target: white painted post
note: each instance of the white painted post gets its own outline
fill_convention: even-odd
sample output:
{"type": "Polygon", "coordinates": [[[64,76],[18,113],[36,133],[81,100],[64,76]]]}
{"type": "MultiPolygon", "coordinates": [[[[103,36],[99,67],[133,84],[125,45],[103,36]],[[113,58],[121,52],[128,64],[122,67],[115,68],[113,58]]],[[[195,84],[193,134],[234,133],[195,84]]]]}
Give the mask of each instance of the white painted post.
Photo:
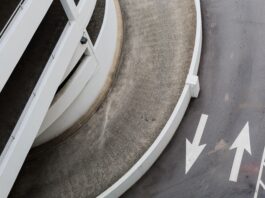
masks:
{"type": "Polygon", "coordinates": [[[186,84],[189,85],[191,94],[192,97],[197,98],[199,94],[200,88],[199,79],[197,75],[189,74],[188,75],[186,80],[186,84]]]}

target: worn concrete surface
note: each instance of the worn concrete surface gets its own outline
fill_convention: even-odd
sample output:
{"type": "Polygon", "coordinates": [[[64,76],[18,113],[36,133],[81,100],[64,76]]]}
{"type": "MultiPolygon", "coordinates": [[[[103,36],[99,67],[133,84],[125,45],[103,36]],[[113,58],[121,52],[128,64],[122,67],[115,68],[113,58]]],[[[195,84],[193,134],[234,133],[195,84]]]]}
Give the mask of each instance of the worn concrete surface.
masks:
{"type": "MultiPolygon", "coordinates": [[[[66,24],[67,20],[66,16],[62,7],[59,0],[54,0],[54,1],[28,46],[13,72],[2,91],[0,94],[0,153],[1,153],[11,134],[32,92],[48,60],[66,24]]],[[[4,67],[6,65],[0,65],[0,67],[4,67]]],[[[1,12],[0,17],[3,17],[1,12]]]]}
{"type": "Polygon", "coordinates": [[[10,197],[36,197],[41,198],[76,197],[80,198],[94,197],[107,188],[123,175],[143,154],[153,142],[165,124],[178,100],[184,84],[191,60],[194,43],[195,31],[195,11],[193,0],[169,0],[165,1],[157,0],[120,0],[124,23],[124,40],[119,72],[115,83],[107,99],[92,118],[78,130],[66,139],[62,140],[59,144],[47,147],[43,146],[31,152],[21,172],[11,193],[10,197]]]}
{"type": "MultiPolygon", "coordinates": [[[[262,155],[265,143],[265,49],[265,0],[202,0],[203,28],[203,47],[199,74],[201,86],[201,90],[199,98],[192,101],[180,126],[168,147],[151,169],[136,185],[122,197],[126,198],[144,197],[161,198],[170,198],[174,197],[183,198],[253,198],[260,168],[262,155]],[[229,182],[229,178],[236,150],[229,151],[230,147],[247,121],[249,121],[252,156],[245,152],[243,158],[237,183],[229,182]],[[185,176],[185,139],[193,140],[200,117],[203,112],[209,115],[200,144],[208,144],[188,174],[185,176]]],[[[265,192],[261,187],[257,198],[265,198],[265,192]]],[[[265,183],[265,174],[261,179],[265,183]]]]}

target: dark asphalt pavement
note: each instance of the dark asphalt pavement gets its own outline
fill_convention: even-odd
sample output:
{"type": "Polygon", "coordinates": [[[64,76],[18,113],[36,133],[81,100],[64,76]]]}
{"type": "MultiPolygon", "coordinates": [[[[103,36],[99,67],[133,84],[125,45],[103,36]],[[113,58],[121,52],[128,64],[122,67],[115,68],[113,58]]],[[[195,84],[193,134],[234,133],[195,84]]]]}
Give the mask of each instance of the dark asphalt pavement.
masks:
{"type": "MultiPolygon", "coordinates": [[[[265,142],[265,0],[202,0],[203,28],[203,47],[199,74],[201,86],[200,98],[192,100],[183,120],[171,142],[158,160],[139,182],[130,189],[123,197],[149,197],[170,198],[174,197],[183,198],[249,198],[254,196],[255,189],[265,142]],[[230,147],[248,120],[249,121],[252,156],[245,152],[243,158],[237,183],[230,182],[229,178],[236,150],[229,150],[230,147]],[[188,174],[185,176],[185,139],[193,140],[200,117],[203,113],[209,116],[200,144],[208,144],[188,174]]],[[[265,193],[261,187],[258,197],[265,197],[265,193]]],[[[265,181],[265,174],[262,179],[265,181]]]]}

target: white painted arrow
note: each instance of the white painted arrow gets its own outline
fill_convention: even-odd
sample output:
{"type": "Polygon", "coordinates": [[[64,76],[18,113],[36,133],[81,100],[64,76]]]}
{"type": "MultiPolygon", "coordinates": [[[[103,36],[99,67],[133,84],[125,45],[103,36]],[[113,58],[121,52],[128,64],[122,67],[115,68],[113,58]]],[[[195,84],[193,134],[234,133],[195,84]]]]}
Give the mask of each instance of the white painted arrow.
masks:
{"type": "Polygon", "coordinates": [[[192,143],[187,139],[186,140],[186,166],[185,173],[187,174],[203,150],[205,148],[206,144],[202,145],[199,145],[200,143],[203,132],[208,118],[208,115],[202,114],[196,132],[194,139],[192,143]]]}
{"type": "Polygon", "coordinates": [[[246,150],[251,156],[251,149],[249,131],[249,124],[248,121],[230,148],[230,150],[235,149],[237,149],[236,152],[232,168],[229,180],[233,182],[237,182],[238,177],[244,152],[246,150]]]}

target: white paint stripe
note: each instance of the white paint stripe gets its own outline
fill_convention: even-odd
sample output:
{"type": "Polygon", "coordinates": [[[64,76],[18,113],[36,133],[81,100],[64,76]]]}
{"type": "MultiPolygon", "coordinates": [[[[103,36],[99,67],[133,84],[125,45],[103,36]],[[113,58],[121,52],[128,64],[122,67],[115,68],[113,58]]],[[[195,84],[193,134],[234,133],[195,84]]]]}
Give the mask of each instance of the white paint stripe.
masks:
{"type": "MultiPolygon", "coordinates": [[[[175,108],[170,118],[165,126],[155,141],[142,157],[140,159],[137,163],[133,165],[131,169],[127,172],[117,181],[111,186],[96,198],[108,198],[119,197],[135,183],[151,166],[159,156],[171,139],[179,125],[182,119],[187,108],[191,98],[190,87],[189,85],[185,85],[181,95],[175,108]]],[[[194,0],[195,2],[197,16],[196,21],[196,34],[195,45],[193,53],[193,58],[195,61],[191,63],[189,73],[192,74],[197,75],[197,72],[200,60],[201,52],[202,30],[201,15],[201,11],[200,0],[194,0]]]]}
{"type": "Polygon", "coordinates": [[[257,198],[258,196],[260,186],[261,184],[264,189],[265,191],[264,184],[261,180],[262,175],[265,161],[265,147],[263,153],[263,154],[261,162],[260,169],[257,182],[255,191],[254,198],[257,198]]]}
{"type": "Polygon", "coordinates": [[[264,185],[263,181],[260,181],[260,185],[265,191],[265,183],[264,185]]]}
{"type": "Polygon", "coordinates": [[[244,152],[246,150],[251,156],[250,134],[249,136],[249,123],[247,122],[243,129],[241,131],[236,139],[230,148],[230,150],[235,149],[236,149],[236,152],[232,168],[229,180],[233,182],[237,182],[238,177],[244,152]]]}
{"type": "Polygon", "coordinates": [[[193,142],[193,144],[199,145],[200,142],[203,134],[204,130],[208,117],[208,115],[202,114],[200,119],[199,124],[197,128],[195,136],[193,142]]]}
{"type": "Polygon", "coordinates": [[[190,143],[188,139],[186,139],[186,161],[185,174],[187,174],[194,164],[204,149],[206,145],[207,144],[201,145],[199,145],[203,134],[208,117],[208,115],[202,114],[197,128],[196,133],[194,138],[193,143],[190,143]]]}
{"type": "Polygon", "coordinates": [[[240,148],[238,151],[237,149],[235,156],[231,172],[229,180],[233,182],[237,182],[238,177],[240,168],[241,166],[242,159],[243,157],[244,149],[241,150],[240,148]]]}

